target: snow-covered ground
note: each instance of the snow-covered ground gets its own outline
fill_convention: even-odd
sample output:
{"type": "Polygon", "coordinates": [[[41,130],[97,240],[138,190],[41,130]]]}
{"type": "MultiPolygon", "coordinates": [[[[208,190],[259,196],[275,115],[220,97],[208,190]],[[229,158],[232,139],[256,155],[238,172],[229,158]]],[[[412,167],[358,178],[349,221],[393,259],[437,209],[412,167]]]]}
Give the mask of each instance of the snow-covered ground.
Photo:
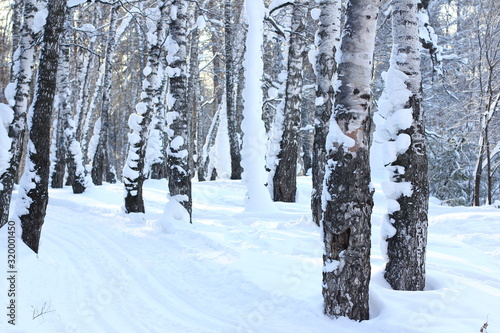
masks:
{"type": "Polygon", "coordinates": [[[372,278],[370,295],[371,319],[360,323],[344,319],[331,320],[322,314],[321,276],[322,268],[322,243],[320,230],[312,223],[309,208],[311,181],[310,177],[298,177],[298,203],[275,203],[280,211],[260,214],[244,212],[245,185],[238,181],[194,182],[194,224],[173,223],[162,213],[168,197],[166,181],[146,181],[145,197],[147,213],[126,215],[123,211],[123,189],[121,184],[94,187],[80,195],[73,195],[70,188],[52,190],[38,257],[17,240],[17,326],[7,325],[7,227],[0,229],[0,251],[3,257],[4,277],[0,279],[0,297],[3,311],[0,322],[0,332],[26,332],[139,333],[144,332],[201,333],[260,332],[264,333],[367,332],[478,332],[488,317],[489,333],[500,332],[500,210],[493,207],[470,208],[441,206],[431,199],[427,270],[427,289],[422,292],[393,291],[383,279],[382,272],[384,264],[378,245],[381,219],[386,209],[384,196],[377,181],[373,219],[372,278]]]}

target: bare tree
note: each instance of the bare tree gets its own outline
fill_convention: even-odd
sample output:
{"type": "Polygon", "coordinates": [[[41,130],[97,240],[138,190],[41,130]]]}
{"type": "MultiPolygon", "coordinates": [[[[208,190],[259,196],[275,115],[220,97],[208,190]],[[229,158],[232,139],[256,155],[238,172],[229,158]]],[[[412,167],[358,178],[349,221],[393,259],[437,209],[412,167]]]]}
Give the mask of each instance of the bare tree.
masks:
{"type": "Polygon", "coordinates": [[[322,0],[320,3],[319,29],[317,33],[317,49],[315,70],[317,78],[315,121],[315,125],[313,149],[312,179],[313,185],[311,197],[312,215],[314,221],[319,227],[323,211],[321,202],[326,160],[326,145],[327,129],[325,125],[329,123],[334,103],[335,92],[333,84],[336,80],[337,70],[337,66],[335,58],[340,39],[340,26],[341,4],[341,0],[322,0]]]}
{"type": "Polygon", "coordinates": [[[370,221],[373,203],[370,179],[369,151],[370,147],[371,107],[372,100],[370,87],[373,62],[374,44],[380,0],[351,0],[346,9],[345,29],[341,42],[341,56],[338,66],[339,87],[337,92],[326,145],[327,153],[327,161],[323,199],[323,216],[322,220],[325,250],[323,257],[323,293],[325,314],[332,317],[345,316],[355,320],[364,320],[369,318],[369,296],[368,292],[371,270],[370,271],[371,225],[370,221]]]}
{"type": "Polygon", "coordinates": [[[110,99],[112,79],[113,62],[113,58],[115,54],[116,44],[116,34],[118,15],[120,4],[118,3],[112,6],[106,45],[104,72],[102,86],[102,103],[101,105],[98,138],[97,146],[93,157],[91,174],[93,183],[96,185],[102,185],[104,176],[106,181],[111,181],[110,172],[108,144],[109,112],[110,114],[111,104],[110,99]]]}
{"type": "Polygon", "coordinates": [[[379,101],[379,111],[385,121],[379,132],[385,148],[385,163],[389,172],[389,181],[383,185],[387,199],[389,211],[385,218],[382,238],[387,241],[387,251],[388,261],[386,268],[385,277],[395,290],[423,290],[425,285],[425,252],[427,240],[428,186],[427,173],[428,167],[424,137],[425,133],[422,105],[422,81],[420,67],[420,49],[417,0],[394,0],[393,5],[393,47],[390,67],[386,75],[386,88],[379,101]]]}
{"type": "Polygon", "coordinates": [[[237,118],[237,113],[235,97],[236,95],[235,85],[236,73],[234,63],[235,62],[234,55],[235,52],[234,47],[235,26],[233,23],[233,5],[231,0],[225,0],[224,5],[225,35],[225,60],[226,108],[228,129],[231,164],[231,179],[241,179],[241,172],[242,174],[240,147],[239,136],[239,132],[237,118]]]}
{"type": "Polygon", "coordinates": [[[9,210],[13,186],[17,175],[21,159],[23,143],[23,136],[26,125],[26,116],[28,108],[30,85],[32,81],[35,52],[34,44],[39,32],[33,28],[33,24],[34,16],[38,9],[35,1],[27,0],[24,4],[23,24],[21,30],[21,35],[18,47],[13,56],[13,76],[16,80],[16,84],[14,100],[11,104],[13,111],[12,121],[8,129],[8,133],[11,143],[9,151],[10,158],[7,170],[0,170],[0,227],[7,223],[9,215],[9,210]]]}
{"type": "Polygon", "coordinates": [[[48,0],[48,14],[44,30],[43,43],[38,68],[38,75],[32,113],[29,120],[30,139],[28,146],[28,152],[25,170],[20,184],[17,214],[20,220],[22,228],[22,239],[34,252],[38,254],[40,236],[45,217],[48,200],[48,182],[50,161],[49,157],[50,139],[50,122],[56,86],[56,77],[59,55],[58,51],[60,34],[62,33],[66,10],[66,0],[48,0]]]}
{"type": "Polygon", "coordinates": [[[273,200],[278,201],[291,202],[295,202],[296,196],[296,187],[297,165],[299,147],[298,140],[298,134],[300,123],[300,111],[303,80],[302,68],[305,49],[305,37],[303,34],[305,30],[305,26],[304,22],[306,15],[307,9],[305,5],[302,1],[295,1],[292,12],[291,30],[289,44],[287,70],[287,76],[284,100],[284,118],[282,123],[275,122],[278,126],[282,127],[279,148],[273,178],[273,200]]]}
{"type": "Polygon", "coordinates": [[[152,117],[156,110],[160,108],[163,101],[161,100],[164,80],[162,76],[163,70],[161,57],[166,36],[165,35],[166,17],[168,13],[168,2],[161,0],[158,4],[159,17],[154,30],[151,35],[154,36],[150,41],[150,45],[146,68],[144,69],[145,79],[143,84],[142,101],[136,105],[136,112],[131,115],[129,119],[129,125],[132,131],[129,135],[129,150],[127,160],[123,173],[123,180],[125,188],[125,209],[127,213],[140,212],[144,213],[145,211],[142,193],[143,189],[143,183],[146,177],[147,170],[145,170],[146,152],[146,146],[152,117]]]}
{"type": "Polygon", "coordinates": [[[167,45],[168,49],[167,61],[168,65],[167,72],[169,76],[169,100],[168,98],[169,109],[167,116],[171,138],[168,150],[168,175],[170,199],[178,201],[187,211],[191,220],[192,208],[191,183],[191,174],[189,166],[189,131],[187,102],[186,98],[187,80],[187,66],[186,62],[187,54],[187,43],[186,39],[187,25],[187,0],[173,0],[171,5],[176,7],[176,13],[170,15],[171,19],[170,26],[170,38],[167,45]]]}

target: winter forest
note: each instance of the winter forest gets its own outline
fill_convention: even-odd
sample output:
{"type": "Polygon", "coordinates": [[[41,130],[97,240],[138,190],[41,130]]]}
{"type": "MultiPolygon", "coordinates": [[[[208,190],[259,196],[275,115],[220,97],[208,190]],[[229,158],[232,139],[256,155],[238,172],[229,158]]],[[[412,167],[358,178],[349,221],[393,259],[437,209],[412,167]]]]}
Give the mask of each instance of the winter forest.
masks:
{"type": "Polygon", "coordinates": [[[0,286],[5,312],[0,324],[10,332],[454,332],[495,331],[500,325],[500,2],[491,0],[119,0],[0,0],[0,247],[7,264],[0,286]]]}

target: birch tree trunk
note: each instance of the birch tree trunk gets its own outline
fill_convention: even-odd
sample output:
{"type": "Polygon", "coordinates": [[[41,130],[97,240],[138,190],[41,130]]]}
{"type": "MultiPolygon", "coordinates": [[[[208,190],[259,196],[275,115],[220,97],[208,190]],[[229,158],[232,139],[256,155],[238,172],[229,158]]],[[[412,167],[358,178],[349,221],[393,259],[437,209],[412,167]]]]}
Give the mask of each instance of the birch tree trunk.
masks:
{"type": "Polygon", "coordinates": [[[417,15],[417,0],[393,0],[393,48],[390,67],[386,79],[386,87],[379,103],[381,115],[386,119],[384,130],[386,141],[385,145],[386,157],[385,163],[389,172],[389,182],[383,184],[389,208],[388,216],[385,218],[382,238],[387,240],[387,254],[388,260],[384,276],[395,290],[423,290],[425,286],[425,249],[426,251],[428,201],[427,158],[424,137],[425,133],[422,106],[422,96],[420,64],[420,46],[417,15]]]}
{"type": "MultiPolygon", "coordinates": [[[[58,90],[59,90],[59,107],[61,114],[60,121],[63,129],[62,134],[64,137],[64,150],[68,174],[68,178],[70,181],[72,188],[74,194],[79,194],[84,192],[87,185],[86,183],[85,170],[83,163],[83,157],[80,143],[76,137],[76,125],[71,113],[70,96],[71,87],[70,86],[70,49],[68,35],[72,26],[67,24],[65,31],[61,40],[60,53],[59,78],[60,78],[58,90]]],[[[73,16],[70,10],[68,17],[73,16]]]]}
{"type": "Polygon", "coordinates": [[[30,137],[26,166],[20,185],[17,214],[20,220],[22,228],[22,239],[34,252],[38,254],[40,236],[45,217],[48,200],[48,184],[50,161],[50,121],[56,87],[56,77],[59,55],[58,51],[59,45],[59,38],[63,30],[63,23],[65,18],[66,6],[66,0],[48,0],[48,14],[45,25],[42,49],[38,69],[38,75],[35,98],[29,123],[30,137]]]}
{"type": "Polygon", "coordinates": [[[23,24],[21,30],[21,36],[19,46],[14,55],[13,75],[16,81],[16,89],[13,106],[9,101],[13,110],[13,118],[8,130],[9,139],[12,139],[9,151],[10,157],[8,170],[3,171],[0,175],[0,227],[7,223],[9,215],[9,210],[13,186],[17,175],[21,159],[23,144],[23,136],[26,126],[26,116],[28,105],[29,91],[33,76],[34,56],[35,55],[34,42],[39,32],[32,29],[34,17],[37,11],[36,1],[26,0],[24,4],[23,24]]]}
{"type": "Polygon", "coordinates": [[[263,120],[262,119],[262,107],[263,95],[261,85],[262,85],[263,69],[262,51],[263,41],[263,25],[265,10],[263,0],[245,0],[245,5],[249,27],[245,42],[246,46],[246,50],[244,59],[245,75],[245,88],[243,92],[244,103],[243,118],[241,127],[243,132],[242,165],[244,170],[243,177],[247,187],[246,206],[246,211],[273,211],[276,209],[271,199],[269,192],[265,186],[267,179],[267,175],[265,169],[265,157],[266,153],[265,149],[267,137],[263,120]]]}
{"type": "Polygon", "coordinates": [[[10,82],[14,82],[17,80],[16,75],[15,64],[17,60],[16,52],[17,52],[22,39],[23,17],[23,13],[24,5],[25,1],[19,0],[14,0],[11,5],[12,13],[11,22],[12,20],[12,65],[10,71],[10,82]]]}
{"type": "Polygon", "coordinates": [[[210,168],[210,159],[209,155],[210,151],[214,145],[216,140],[216,134],[217,134],[220,121],[219,112],[220,114],[221,107],[219,107],[214,115],[203,146],[201,152],[201,157],[200,162],[198,168],[198,181],[205,181],[208,179],[212,180],[212,174],[215,170],[215,168],[210,168]]]}
{"type": "Polygon", "coordinates": [[[116,45],[116,39],[117,17],[120,4],[113,5],[111,12],[106,49],[104,74],[102,92],[102,101],[100,115],[100,126],[98,142],[96,150],[93,159],[91,174],[93,183],[96,185],[102,185],[104,175],[108,173],[109,165],[106,163],[109,162],[108,155],[108,139],[109,113],[111,106],[110,98],[112,78],[113,61],[116,45]]]}
{"type": "Polygon", "coordinates": [[[298,152],[299,148],[298,141],[298,134],[300,123],[300,110],[303,78],[302,74],[303,58],[305,47],[305,42],[303,34],[305,29],[304,20],[307,15],[304,10],[305,8],[301,1],[296,1],[293,7],[292,13],[291,32],[289,44],[287,71],[287,78],[285,92],[285,97],[283,131],[280,143],[280,149],[277,158],[278,163],[275,170],[273,180],[273,197],[274,201],[295,202],[296,196],[296,184],[298,152]]]}
{"type": "MultiPolygon", "coordinates": [[[[61,100],[66,99],[61,92],[57,92],[57,99],[58,101],[55,107],[56,113],[56,117],[53,128],[53,136],[51,148],[51,167],[50,184],[51,188],[63,188],[64,184],[64,178],[66,169],[65,150],[65,144],[63,124],[61,120],[63,111],[62,109],[61,100]]],[[[58,67],[57,81],[62,77],[62,73],[58,67]]],[[[59,91],[61,86],[58,82],[57,86],[59,91]]]]}
{"type": "Polygon", "coordinates": [[[201,153],[202,139],[200,134],[201,132],[200,128],[201,107],[200,103],[201,93],[200,81],[199,60],[200,49],[199,45],[200,35],[200,20],[204,20],[201,15],[201,11],[198,5],[195,3],[194,16],[195,26],[192,30],[189,37],[189,68],[188,87],[190,87],[187,92],[188,96],[187,98],[188,108],[193,116],[189,117],[190,143],[190,153],[193,157],[190,161],[190,171],[194,174],[201,160],[201,153]]]}
{"type": "Polygon", "coordinates": [[[158,2],[160,17],[153,33],[155,37],[149,41],[151,43],[146,67],[143,71],[145,75],[145,80],[143,84],[142,101],[136,105],[136,112],[131,115],[129,119],[129,125],[132,131],[129,135],[129,151],[123,173],[123,180],[125,188],[125,211],[128,213],[140,212],[145,213],[143,198],[143,183],[146,178],[146,174],[147,170],[144,169],[146,156],[146,146],[151,120],[154,113],[161,101],[163,87],[162,86],[163,79],[161,76],[161,59],[162,49],[165,39],[165,19],[168,13],[168,7],[167,2],[163,1],[158,2]]]}
{"type": "Polygon", "coordinates": [[[317,50],[315,71],[317,78],[316,102],[313,153],[312,176],[313,187],[311,197],[311,201],[313,221],[319,226],[323,212],[321,201],[322,195],[326,161],[326,139],[328,130],[325,125],[329,123],[334,103],[335,93],[333,85],[336,81],[337,67],[335,56],[340,40],[340,26],[341,4],[341,0],[321,0],[319,5],[321,11],[319,19],[319,28],[317,34],[317,50]]]}
{"type": "Polygon", "coordinates": [[[225,75],[226,93],[226,108],[228,128],[230,152],[231,164],[231,179],[241,179],[242,168],[241,163],[240,144],[238,134],[239,132],[237,118],[237,113],[235,99],[235,79],[237,74],[234,67],[234,31],[232,1],[230,0],[225,0],[224,7],[225,31],[225,66],[226,71],[225,75]]]}
{"type": "Polygon", "coordinates": [[[170,199],[178,201],[188,212],[191,222],[192,208],[191,183],[191,175],[189,165],[189,125],[188,121],[189,111],[187,108],[186,92],[187,86],[187,67],[186,63],[187,47],[186,37],[187,27],[187,0],[173,0],[172,4],[177,10],[174,16],[171,12],[170,35],[170,41],[168,45],[167,63],[168,62],[167,72],[169,76],[169,98],[168,103],[170,107],[166,117],[169,121],[169,126],[171,139],[168,151],[168,175],[170,199]]]}
{"type": "Polygon", "coordinates": [[[338,70],[339,86],[336,96],[334,111],[332,115],[326,144],[327,156],[323,202],[324,211],[322,220],[325,250],[323,257],[323,285],[324,311],[326,315],[333,317],[345,316],[358,321],[369,319],[369,295],[368,291],[371,272],[370,268],[371,228],[370,220],[373,204],[372,191],[370,185],[370,170],[369,159],[371,116],[371,93],[370,88],[373,65],[373,56],[378,12],[381,0],[351,0],[348,4],[346,10],[345,32],[341,41],[341,57],[338,70]]]}

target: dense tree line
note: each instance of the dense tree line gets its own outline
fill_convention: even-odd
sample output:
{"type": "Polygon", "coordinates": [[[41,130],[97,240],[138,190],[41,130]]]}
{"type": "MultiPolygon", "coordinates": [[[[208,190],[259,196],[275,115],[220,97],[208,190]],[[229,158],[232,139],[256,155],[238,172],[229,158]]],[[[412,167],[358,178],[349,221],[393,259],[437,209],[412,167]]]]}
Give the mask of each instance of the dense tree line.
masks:
{"type": "Polygon", "coordinates": [[[168,179],[169,199],[178,202],[192,219],[191,180],[242,179],[247,185],[247,209],[273,209],[272,201],[296,201],[296,175],[312,175],[313,186],[311,205],[313,220],[323,229],[324,245],[323,293],[326,315],[360,320],[369,319],[368,286],[370,279],[370,220],[373,203],[370,173],[370,148],[374,142],[384,146],[382,159],[389,174],[384,186],[388,204],[382,235],[387,256],[386,278],[395,290],[420,290],[424,289],[428,193],[451,205],[486,205],[500,199],[500,139],[498,110],[500,102],[500,32],[499,3],[494,0],[351,0],[346,4],[340,0],[220,0],[106,1],[4,0],[0,3],[0,176],[0,227],[8,221],[14,183],[20,183],[17,207],[13,215],[23,226],[23,239],[36,253],[48,198],[48,187],[59,188],[69,184],[77,195],[90,186],[121,181],[125,189],[124,204],[126,213],[144,213],[142,189],[145,179],[168,179]]]}

